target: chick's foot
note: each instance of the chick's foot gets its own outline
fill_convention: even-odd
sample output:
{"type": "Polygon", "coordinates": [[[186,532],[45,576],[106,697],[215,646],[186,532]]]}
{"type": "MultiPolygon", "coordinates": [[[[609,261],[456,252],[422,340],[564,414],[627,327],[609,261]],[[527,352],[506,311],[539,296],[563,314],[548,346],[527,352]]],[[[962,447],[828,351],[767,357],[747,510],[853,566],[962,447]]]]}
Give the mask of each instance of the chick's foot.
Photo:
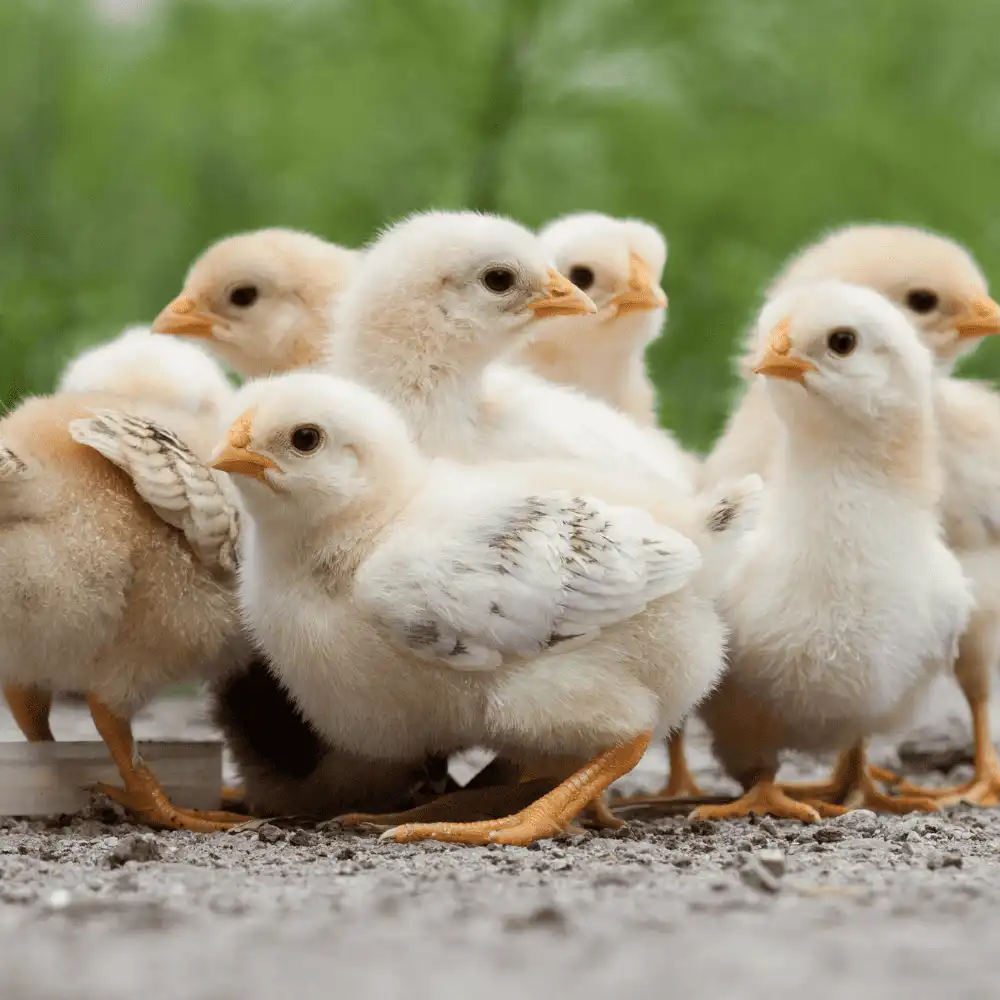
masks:
{"type": "Polygon", "coordinates": [[[707,805],[697,808],[691,815],[691,819],[722,820],[745,818],[752,814],[771,816],[777,818],[793,819],[808,823],[818,822],[821,817],[819,810],[808,803],[798,801],[788,795],[776,784],[773,775],[758,780],[744,795],[730,803],[719,805],[707,805]]]}
{"type": "Polygon", "coordinates": [[[186,830],[201,833],[211,833],[224,831],[249,820],[248,816],[222,811],[206,811],[180,808],[172,804],[158,784],[145,788],[121,788],[97,782],[90,790],[103,794],[125,808],[134,817],[149,826],[161,829],[186,830]]]}
{"type": "Polygon", "coordinates": [[[973,778],[964,784],[943,788],[927,788],[904,782],[897,789],[902,793],[935,799],[941,805],[951,805],[963,802],[982,807],[994,807],[1000,804],[1000,760],[991,738],[988,701],[984,699],[970,700],[974,730],[975,752],[975,768],[973,778]]]}
{"type": "Polygon", "coordinates": [[[535,841],[563,833],[587,806],[592,804],[611,783],[632,769],[641,758],[649,743],[652,734],[647,732],[626,743],[602,753],[551,791],[517,813],[496,819],[470,823],[409,823],[386,831],[380,838],[405,843],[428,839],[479,846],[495,843],[516,846],[526,846],[535,841]]]}
{"type": "Polygon", "coordinates": [[[111,709],[91,693],[87,699],[95,726],[107,746],[123,780],[124,789],[100,783],[93,788],[102,793],[123,806],[144,822],[152,826],[170,829],[183,829],[205,833],[217,832],[245,822],[249,817],[222,811],[202,811],[181,809],[172,804],[155,775],[139,754],[135,744],[129,720],[111,709]]]}

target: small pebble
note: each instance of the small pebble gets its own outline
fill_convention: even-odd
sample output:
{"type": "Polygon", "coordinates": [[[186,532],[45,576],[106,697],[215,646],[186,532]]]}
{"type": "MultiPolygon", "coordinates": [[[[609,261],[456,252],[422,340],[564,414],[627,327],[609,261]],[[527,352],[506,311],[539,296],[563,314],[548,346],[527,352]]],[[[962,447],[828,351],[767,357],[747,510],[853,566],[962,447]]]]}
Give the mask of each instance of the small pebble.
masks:
{"type": "Polygon", "coordinates": [[[118,868],[130,861],[145,863],[162,859],[162,851],[159,843],[152,834],[130,834],[119,841],[112,848],[106,856],[106,861],[109,867],[118,868]]]}
{"type": "Polygon", "coordinates": [[[758,891],[773,894],[779,892],[781,887],[778,879],[755,858],[751,859],[739,872],[740,878],[746,885],[758,891]]]}
{"type": "Polygon", "coordinates": [[[316,836],[308,831],[302,830],[296,830],[289,838],[289,843],[294,846],[305,847],[313,846],[316,842],[316,836]]]}
{"type": "Polygon", "coordinates": [[[286,835],[285,831],[271,824],[263,824],[258,831],[258,839],[265,843],[276,843],[285,839],[286,835]]]}
{"type": "Polygon", "coordinates": [[[832,843],[843,840],[846,835],[844,830],[838,827],[829,825],[822,825],[813,831],[812,835],[814,840],[819,843],[832,843]]]}
{"type": "Polygon", "coordinates": [[[765,849],[757,852],[755,858],[760,865],[774,876],[779,878],[785,874],[786,868],[786,857],[784,852],[778,849],[765,849]]]}

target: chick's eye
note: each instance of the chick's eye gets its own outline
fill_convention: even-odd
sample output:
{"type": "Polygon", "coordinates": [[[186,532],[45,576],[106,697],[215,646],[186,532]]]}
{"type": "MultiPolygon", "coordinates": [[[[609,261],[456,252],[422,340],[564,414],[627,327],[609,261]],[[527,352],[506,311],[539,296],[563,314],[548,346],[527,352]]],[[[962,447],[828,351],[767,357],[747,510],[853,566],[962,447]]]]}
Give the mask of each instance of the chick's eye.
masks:
{"type": "Polygon", "coordinates": [[[594,283],[595,279],[595,275],[592,269],[586,266],[575,266],[570,269],[568,276],[571,282],[577,287],[586,292],[594,283]]]}
{"type": "Polygon", "coordinates": [[[857,343],[857,335],[855,331],[849,328],[839,328],[830,332],[827,339],[827,343],[829,348],[835,355],[843,357],[849,355],[855,350],[857,343]]]}
{"type": "Polygon", "coordinates": [[[484,286],[490,291],[498,294],[502,294],[510,290],[514,285],[516,280],[516,276],[511,270],[504,268],[491,268],[483,273],[481,280],[484,286]]]}
{"type": "Polygon", "coordinates": [[[252,285],[242,285],[231,290],[229,294],[229,300],[232,305],[242,308],[250,307],[258,297],[258,290],[256,286],[252,285]]]}
{"type": "Polygon", "coordinates": [[[931,312],[938,306],[939,300],[937,294],[932,291],[924,289],[911,290],[907,295],[906,300],[907,305],[911,310],[920,314],[925,314],[931,312]]]}
{"type": "Polygon", "coordinates": [[[316,427],[307,425],[295,428],[291,435],[291,444],[296,451],[306,454],[312,453],[318,449],[323,439],[322,432],[316,427]]]}

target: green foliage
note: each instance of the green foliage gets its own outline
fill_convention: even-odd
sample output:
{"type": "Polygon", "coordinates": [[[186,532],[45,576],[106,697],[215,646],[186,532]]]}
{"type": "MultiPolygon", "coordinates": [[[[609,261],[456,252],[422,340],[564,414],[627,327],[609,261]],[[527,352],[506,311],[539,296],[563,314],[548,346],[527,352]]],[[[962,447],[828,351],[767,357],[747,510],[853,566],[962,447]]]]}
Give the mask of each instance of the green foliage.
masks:
{"type": "MultiPolygon", "coordinates": [[[[728,358],[766,282],[789,253],[827,228],[855,219],[902,220],[949,232],[970,245],[989,273],[1000,267],[1000,227],[992,218],[1000,172],[1000,107],[994,39],[1000,36],[1000,6],[993,0],[670,0],[305,0],[243,3],[202,0],[164,2],[139,23],[102,22],[79,0],[6,0],[0,6],[0,144],[6,182],[0,188],[0,391],[5,399],[50,388],[63,360],[84,344],[152,315],[177,291],[191,257],[224,233],[273,224],[301,227],[357,245],[394,217],[421,208],[473,206],[507,213],[532,226],[581,207],[641,216],[660,224],[672,244],[665,284],[672,300],[667,336],[651,350],[650,363],[663,396],[662,417],[692,446],[707,447],[724,418],[734,380],[728,358]]],[[[981,375],[1000,373],[1000,351],[987,344],[970,367],[981,375]]]]}

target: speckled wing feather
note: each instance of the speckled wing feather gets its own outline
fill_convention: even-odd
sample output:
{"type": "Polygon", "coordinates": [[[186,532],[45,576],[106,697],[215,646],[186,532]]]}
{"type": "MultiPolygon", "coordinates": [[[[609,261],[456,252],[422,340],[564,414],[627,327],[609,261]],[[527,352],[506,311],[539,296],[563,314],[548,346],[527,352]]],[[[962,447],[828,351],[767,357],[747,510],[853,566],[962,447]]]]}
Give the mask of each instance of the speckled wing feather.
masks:
{"type": "Polygon", "coordinates": [[[645,512],[559,492],[507,500],[434,519],[417,530],[402,530],[388,540],[361,568],[355,582],[354,599],[396,643],[418,656],[462,670],[492,670],[512,659],[537,655],[553,648],[563,651],[591,640],[603,629],[637,614],[651,601],[683,587],[702,564],[696,544],[677,532],[658,524],[645,512]]]}
{"type": "Polygon", "coordinates": [[[234,490],[227,477],[209,468],[172,432],[151,420],[118,411],[95,410],[93,417],[73,420],[69,429],[74,440],[97,451],[129,475],[139,495],[152,506],[164,521],[181,530],[197,556],[209,566],[233,572],[237,565],[237,543],[239,532],[239,510],[234,490]]]}

